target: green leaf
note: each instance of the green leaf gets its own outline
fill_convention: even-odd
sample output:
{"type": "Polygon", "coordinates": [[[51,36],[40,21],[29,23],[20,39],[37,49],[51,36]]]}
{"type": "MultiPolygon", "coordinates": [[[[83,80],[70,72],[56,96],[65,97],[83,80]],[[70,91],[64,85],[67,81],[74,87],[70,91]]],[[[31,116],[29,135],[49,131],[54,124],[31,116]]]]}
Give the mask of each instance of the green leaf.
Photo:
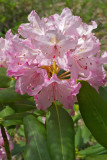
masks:
{"type": "Polygon", "coordinates": [[[90,135],[91,137],[91,132],[89,130],[86,126],[85,123],[82,127],[81,132],[82,130],[83,143],[86,144],[89,140],[90,135]]]}
{"type": "Polygon", "coordinates": [[[66,110],[61,107],[52,105],[49,109],[49,113],[47,115],[46,122],[47,134],[47,138],[49,150],[51,155],[51,159],[54,160],[75,160],[75,155],[74,138],[74,128],[73,121],[71,117],[67,112],[66,110]]]}
{"type": "Polygon", "coordinates": [[[12,114],[14,114],[15,111],[11,108],[8,106],[6,106],[0,113],[0,118],[2,118],[12,114]]]}
{"type": "Polygon", "coordinates": [[[25,100],[23,101],[18,101],[12,104],[10,104],[10,108],[11,106],[15,111],[16,112],[18,113],[32,110],[36,109],[36,107],[35,102],[29,101],[30,100],[25,100]]]}
{"type": "Polygon", "coordinates": [[[82,114],[77,114],[79,115],[75,115],[73,118],[73,122],[75,123],[79,122],[77,121],[82,118],[81,115],[82,114]]]}
{"type": "Polygon", "coordinates": [[[97,154],[95,155],[106,152],[107,151],[104,147],[99,144],[95,144],[97,145],[91,146],[83,150],[79,151],[78,155],[81,156],[86,157],[87,156],[91,156],[97,154]]]}
{"type": "Polygon", "coordinates": [[[24,160],[50,160],[50,159],[47,146],[46,135],[46,131],[44,125],[37,120],[34,116],[30,115],[28,116],[26,116],[23,121],[24,123],[25,133],[27,141],[26,147],[24,160]]]}
{"type": "Polygon", "coordinates": [[[42,117],[46,116],[46,112],[45,111],[36,109],[33,113],[38,116],[44,116],[42,117]]]}
{"type": "Polygon", "coordinates": [[[23,120],[23,117],[32,113],[28,113],[24,112],[26,113],[17,113],[4,117],[5,120],[23,120]]]}
{"type": "Polygon", "coordinates": [[[87,157],[86,160],[107,160],[107,154],[103,154],[105,155],[91,156],[93,157],[87,157]]]}
{"type": "Polygon", "coordinates": [[[2,123],[2,125],[6,127],[16,125],[20,125],[24,122],[20,120],[3,120],[2,123]]]}
{"type": "Polygon", "coordinates": [[[107,86],[103,86],[105,87],[99,87],[99,93],[106,101],[107,99],[107,86]]]}
{"type": "Polygon", "coordinates": [[[23,95],[18,94],[20,93],[15,92],[15,89],[13,88],[6,88],[1,90],[0,91],[0,103],[7,104],[7,103],[11,103],[16,101],[20,101],[25,99],[29,97],[27,94],[23,95]]]}
{"type": "Polygon", "coordinates": [[[2,123],[5,127],[13,125],[18,125],[23,123],[23,120],[24,116],[31,114],[29,113],[17,113],[7,116],[5,116],[2,121],[2,123]]]}
{"type": "Polygon", "coordinates": [[[79,149],[80,149],[83,143],[83,141],[81,133],[81,128],[82,127],[78,126],[75,137],[75,147],[79,149]]]}
{"type": "Polygon", "coordinates": [[[20,153],[24,151],[25,147],[25,145],[15,144],[14,143],[14,147],[12,151],[12,156],[13,156],[20,153]]]}
{"type": "Polygon", "coordinates": [[[0,88],[8,88],[10,85],[11,78],[7,77],[6,74],[6,68],[1,68],[0,66],[0,88]]]}
{"type": "Polygon", "coordinates": [[[77,94],[78,100],[78,102],[80,107],[80,111],[84,121],[86,125],[98,142],[104,146],[105,147],[107,147],[107,101],[106,101],[99,95],[97,91],[86,82],[85,81],[81,81],[82,86],[78,95],[77,94]]]}
{"type": "Polygon", "coordinates": [[[24,127],[25,126],[21,125],[17,132],[19,136],[25,137],[24,128],[24,127]]]}

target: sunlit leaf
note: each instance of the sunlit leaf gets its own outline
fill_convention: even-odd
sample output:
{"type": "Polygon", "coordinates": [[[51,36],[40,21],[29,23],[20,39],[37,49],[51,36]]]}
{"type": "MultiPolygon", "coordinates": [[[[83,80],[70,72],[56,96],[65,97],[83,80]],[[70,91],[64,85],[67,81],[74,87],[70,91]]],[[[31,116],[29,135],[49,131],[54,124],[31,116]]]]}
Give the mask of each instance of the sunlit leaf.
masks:
{"type": "Polygon", "coordinates": [[[27,141],[25,153],[24,160],[51,160],[48,152],[46,137],[46,131],[44,125],[37,120],[34,116],[30,115],[24,118],[24,123],[25,133],[27,141]]]}
{"type": "Polygon", "coordinates": [[[49,109],[49,114],[48,112],[46,122],[47,136],[48,146],[50,151],[51,157],[52,160],[75,160],[75,155],[74,138],[74,128],[73,121],[70,115],[60,106],[57,107],[57,106],[52,105],[49,109]]]}
{"type": "Polygon", "coordinates": [[[107,101],[102,98],[94,88],[90,86],[87,82],[83,81],[81,81],[82,86],[79,93],[77,97],[78,97],[79,107],[80,105],[80,111],[84,121],[86,125],[98,142],[104,146],[105,147],[107,147],[107,101]]]}

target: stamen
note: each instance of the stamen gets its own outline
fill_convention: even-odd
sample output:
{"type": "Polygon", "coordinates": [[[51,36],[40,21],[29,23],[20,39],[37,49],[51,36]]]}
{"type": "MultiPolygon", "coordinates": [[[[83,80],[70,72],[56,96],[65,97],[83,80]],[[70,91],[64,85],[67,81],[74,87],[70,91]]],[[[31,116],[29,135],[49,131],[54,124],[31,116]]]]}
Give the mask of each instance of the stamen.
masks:
{"type": "Polygon", "coordinates": [[[72,75],[70,74],[66,74],[68,75],[61,76],[60,79],[64,79],[70,77],[72,75]]]}
{"type": "Polygon", "coordinates": [[[46,67],[50,70],[48,71],[52,73],[53,72],[52,67],[53,66],[48,66],[46,67]]]}
{"type": "Polygon", "coordinates": [[[63,73],[58,77],[62,77],[65,76],[65,75],[70,73],[70,71],[67,71],[63,73]]]}
{"type": "Polygon", "coordinates": [[[49,78],[50,79],[54,73],[56,74],[59,79],[62,79],[67,77],[68,79],[70,75],[70,71],[67,71],[60,75],[59,76],[57,75],[60,70],[60,69],[57,65],[55,61],[54,61],[52,65],[50,66],[41,66],[41,68],[46,70],[49,78]]]}
{"type": "Polygon", "coordinates": [[[56,70],[58,74],[59,71],[60,69],[58,66],[56,70]]]}

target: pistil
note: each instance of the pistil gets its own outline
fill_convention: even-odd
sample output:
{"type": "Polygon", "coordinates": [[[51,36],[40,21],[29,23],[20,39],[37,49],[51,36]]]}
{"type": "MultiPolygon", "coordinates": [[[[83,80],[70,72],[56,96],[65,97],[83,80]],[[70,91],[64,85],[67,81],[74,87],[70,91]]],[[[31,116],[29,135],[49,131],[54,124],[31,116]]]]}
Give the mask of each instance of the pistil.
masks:
{"type": "Polygon", "coordinates": [[[53,70],[52,74],[57,73],[57,66],[55,60],[53,63],[53,70]]]}

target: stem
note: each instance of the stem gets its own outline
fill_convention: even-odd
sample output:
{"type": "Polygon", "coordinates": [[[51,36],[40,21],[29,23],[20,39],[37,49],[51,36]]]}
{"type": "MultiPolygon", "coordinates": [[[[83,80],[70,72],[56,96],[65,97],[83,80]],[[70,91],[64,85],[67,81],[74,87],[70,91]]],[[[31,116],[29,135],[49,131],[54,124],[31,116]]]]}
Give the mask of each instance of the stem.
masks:
{"type": "Polygon", "coordinates": [[[6,133],[5,129],[3,125],[1,125],[1,131],[4,142],[4,145],[7,157],[7,160],[11,160],[11,155],[10,151],[9,144],[6,133]]]}

